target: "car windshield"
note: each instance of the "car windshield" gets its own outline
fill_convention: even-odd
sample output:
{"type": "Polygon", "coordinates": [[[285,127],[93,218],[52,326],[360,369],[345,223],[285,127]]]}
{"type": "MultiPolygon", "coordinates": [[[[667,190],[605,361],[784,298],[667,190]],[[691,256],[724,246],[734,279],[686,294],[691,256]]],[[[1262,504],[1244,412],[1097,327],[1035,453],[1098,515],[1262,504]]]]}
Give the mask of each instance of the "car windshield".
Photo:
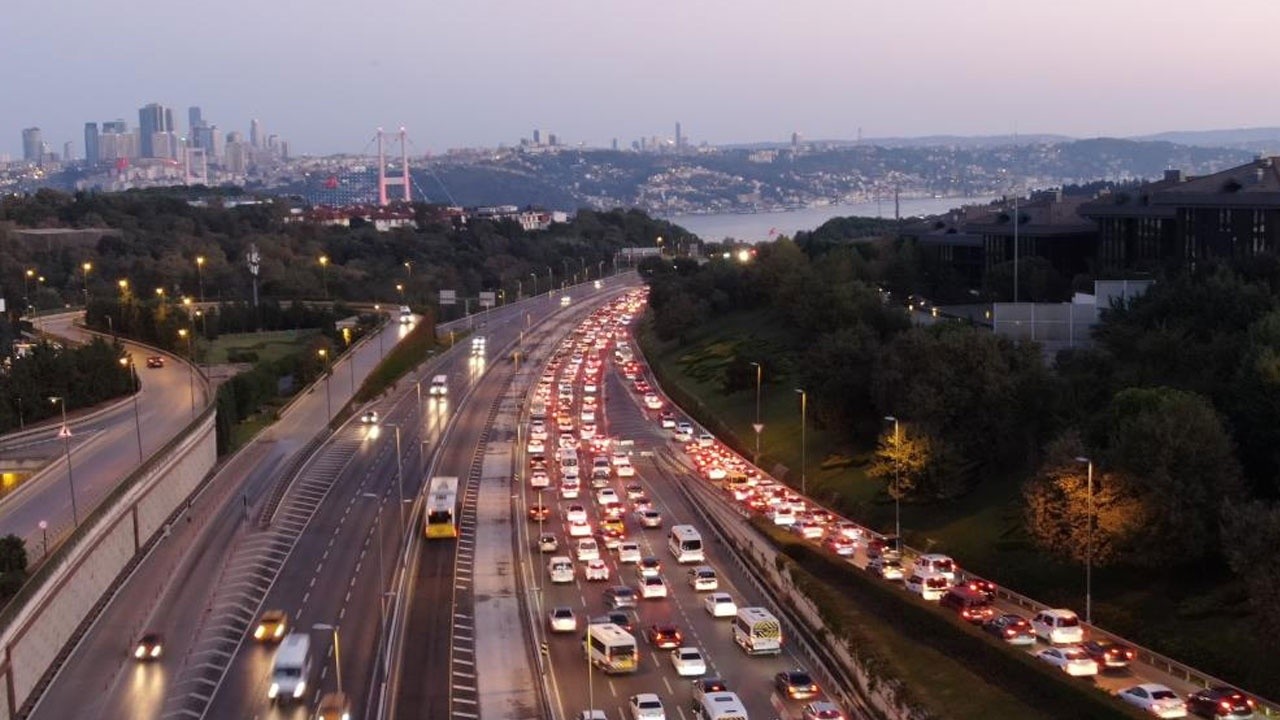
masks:
{"type": "Polygon", "coordinates": [[[1161,700],[1176,700],[1177,696],[1175,693],[1169,690],[1156,690],[1151,693],[1152,699],[1161,700]]]}
{"type": "Polygon", "coordinates": [[[812,679],[807,673],[799,672],[794,672],[789,675],[790,684],[795,685],[808,685],[812,684],[812,679]]]}
{"type": "Polygon", "coordinates": [[[1079,622],[1077,617],[1073,615],[1069,616],[1063,616],[1058,618],[1057,623],[1057,627],[1074,627],[1078,626],[1079,622]]]}
{"type": "Polygon", "coordinates": [[[1088,659],[1088,654],[1081,650],[1071,650],[1063,652],[1064,657],[1070,660],[1077,660],[1088,659]]]}

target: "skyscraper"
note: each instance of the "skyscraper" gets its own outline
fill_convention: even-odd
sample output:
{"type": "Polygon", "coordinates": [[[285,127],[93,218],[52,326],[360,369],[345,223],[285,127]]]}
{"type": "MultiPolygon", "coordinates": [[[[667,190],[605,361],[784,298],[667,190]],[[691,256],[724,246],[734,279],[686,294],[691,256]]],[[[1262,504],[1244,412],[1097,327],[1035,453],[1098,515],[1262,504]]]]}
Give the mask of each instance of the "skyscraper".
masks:
{"type": "Polygon", "coordinates": [[[158,151],[154,144],[156,138],[159,133],[173,133],[172,110],[157,103],[150,103],[139,110],[140,144],[140,155],[147,158],[156,157],[173,157],[172,148],[162,147],[158,151]]]}
{"type": "Polygon", "coordinates": [[[65,141],[63,147],[63,155],[62,160],[63,164],[71,162],[73,158],[73,145],[72,141],[65,141]]]}
{"type": "Polygon", "coordinates": [[[250,131],[250,145],[254,148],[261,148],[262,144],[261,125],[259,120],[255,118],[251,120],[250,131]]]}
{"type": "Polygon", "coordinates": [[[199,106],[192,106],[188,108],[189,128],[189,136],[195,136],[195,130],[203,125],[202,111],[199,106]]]}
{"type": "Polygon", "coordinates": [[[681,151],[683,147],[683,141],[681,123],[677,121],[675,124],[675,148],[677,152],[681,151]]]}
{"type": "Polygon", "coordinates": [[[22,131],[23,145],[23,157],[24,161],[31,162],[38,164],[42,162],[44,151],[44,144],[42,136],[42,130],[38,127],[27,128],[22,131]]]}
{"type": "Polygon", "coordinates": [[[100,154],[99,132],[97,122],[86,122],[84,125],[84,136],[86,164],[90,166],[94,165],[101,159],[100,154]]]}
{"type": "Polygon", "coordinates": [[[535,128],[532,135],[534,145],[541,145],[541,134],[539,129],[535,128]]]}

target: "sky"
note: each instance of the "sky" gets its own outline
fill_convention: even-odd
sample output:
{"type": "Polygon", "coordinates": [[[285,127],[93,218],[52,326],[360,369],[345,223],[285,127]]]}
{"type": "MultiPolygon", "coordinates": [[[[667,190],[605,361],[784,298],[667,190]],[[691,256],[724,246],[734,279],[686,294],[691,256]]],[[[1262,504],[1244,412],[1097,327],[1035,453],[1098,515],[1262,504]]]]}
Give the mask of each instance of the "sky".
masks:
{"type": "Polygon", "coordinates": [[[21,157],[21,129],[37,125],[54,152],[71,139],[77,155],[83,154],[83,123],[123,118],[136,127],[139,107],[153,101],[172,107],[179,131],[186,133],[187,106],[200,105],[208,122],[247,134],[251,117],[290,142],[293,154],[370,153],[376,127],[407,127],[412,154],[515,143],[538,128],[571,145],[606,146],[615,137],[624,148],[639,137],[672,137],[677,120],[691,143],[788,141],[793,131],[808,139],[902,136],[1054,133],[1078,137],[1123,136],[1165,131],[1280,125],[1273,29],[1280,24],[1280,2],[1270,0],[1207,3],[1188,0],[877,0],[382,0],[223,0],[205,4],[148,0],[7,0],[0,16],[0,154],[21,157]]]}

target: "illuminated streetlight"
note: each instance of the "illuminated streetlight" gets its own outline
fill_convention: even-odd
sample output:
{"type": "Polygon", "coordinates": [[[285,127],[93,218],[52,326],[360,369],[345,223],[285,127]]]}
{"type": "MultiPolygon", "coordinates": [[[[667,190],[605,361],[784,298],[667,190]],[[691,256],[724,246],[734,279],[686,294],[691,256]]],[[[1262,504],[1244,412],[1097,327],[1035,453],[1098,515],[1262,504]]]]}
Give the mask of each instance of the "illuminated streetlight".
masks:
{"type": "Polygon", "coordinates": [[[195,412],[193,364],[194,364],[194,358],[192,348],[192,334],[185,328],[179,328],[178,333],[179,337],[186,341],[187,347],[188,371],[188,379],[191,413],[194,417],[195,412]]]}
{"type": "Polygon", "coordinates": [[[756,416],[753,428],[756,435],[754,464],[759,465],[761,436],[763,425],[761,421],[761,398],[762,376],[762,365],[758,362],[749,363],[757,369],[756,378],[756,416]]]}
{"type": "Polygon", "coordinates": [[[1086,530],[1086,579],[1085,616],[1086,624],[1092,624],[1091,613],[1092,600],[1091,591],[1091,571],[1093,548],[1093,528],[1094,522],[1093,499],[1093,463],[1091,459],[1086,457],[1076,457],[1075,461],[1087,465],[1087,507],[1086,530]]]}
{"type": "Polygon", "coordinates": [[[201,303],[203,303],[205,297],[203,283],[202,269],[205,262],[205,257],[201,255],[196,257],[196,261],[198,277],[198,288],[199,294],[198,296],[201,303]]]}
{"type": "Polygon", "coordinates": [[[334,659],[335,673],[338,693],[342,695],[342,689],[340,659],[339,628],[336,624],[332,625],[321,623],[312,624],[312,630],[331,631],[333,635],[334,651],[334,659]]]}
{"type": "Polygon", "coordinates": [[[87,283],[88,274],[92,270],[93,266],[91,262],[84,262],[81,267],[83,275],[83,290],[85,298],[85,305],[88,306],[89,300],[89,291],[87,283]]]}
{"type": "Polygon", "coordinates": [[[139,383],[131,354],[127,353],[118,360],[123,367],[126,367],[130,375],[131,387],[133,391],[133,406],[135,418],[135,429],[139,459],[140,463],[143,459],[143,452],[140,425],[140,418],[138,402],[138,396],[140,392],[140,383],[139,383]]]}
{"type": "Polygon", "coordinates": [[[64,440],[64,447],[73,516],[73,527],[78,527],[78,512],[71,460],[70,445],[71,432],[67,423],[65,401],[65,396],[51,396],[49,401],[61,405],[62,423],[60,434],[64,440]]]}
{"type": "Polygon", "coordinates": [[[325,380],[326,388],[326,405],[327,413],[326,417],[327,421],[332,419],[332,415],[330,391],[330,377],[328,359],[328,351],[324,348],[319,348],[317,353],[324,363],[325,380]]]}
{"type": "Polygon", "coordinates": [[[322,279],[325,299],[328,299],[329,295],[327,284],[327,267],[329,263],[329,258],[326,254],[319,257],[319,262],[322,268],[322,279]]]}
{"type": "Polygon", "coordinates": [[[894,442],[895,456],[894,465],[895,479],[894,488],[895,510],[895,535],[896,549],[901,552],[900,513],[900,458],[901,454],[900,441],[900,427],[899,420],[894,416],[885,416],[885,420],[894,424],[894,442]]]}
{"type": "Polygon", "coordinates": [[[794,391],[799,394],[801,398],[801,426],[802,436],[801,440],[802,460],[802,471],[801,476],[802,490],[801,494],[807,496],[807,481],[806,477],[807,469],[807,449],[805,437],[806,430],[807,404],[807,392],[803,389],[798,388],[794,391]]]}

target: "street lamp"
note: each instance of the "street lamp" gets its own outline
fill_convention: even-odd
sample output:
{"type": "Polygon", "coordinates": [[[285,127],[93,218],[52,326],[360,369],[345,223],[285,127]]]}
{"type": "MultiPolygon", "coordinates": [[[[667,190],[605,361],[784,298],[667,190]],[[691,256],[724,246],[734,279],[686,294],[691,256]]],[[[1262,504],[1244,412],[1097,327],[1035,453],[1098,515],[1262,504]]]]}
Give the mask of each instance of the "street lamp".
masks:
{"type": "Polygon", "coordinates": [[[312,625],[312,630],[327,631],[331,631],[333,635],[334,651],[334,660],[335,674],[337,686],[337,692],[342,695],[342,689],[340,659],[339,627],[335,624],[316,623],[312,625]]]}
{"type": "MultiPolygon", "coordinates": [[[[406,530],[405,526],[403,484],[403,473],[401,447],[401,429],[398,424],[390,423],[383,423],[383,427],[389,427],[394,429],[396,449],[397,475],[397,485],[399,505],[399,525],[402,538],[406,530]]],[[[419,404],[420,402],[420,389],[419,391],[419,404]]]]}
{"type": "Polygon", "coordinates": [[[188,371],[188,378],[191,413],[194,416],[195,411],[193,366],[195,362],[192,347],[192,334],[185,327],[178,329],[179,337],[186,341],[187,347],[188,371]]]}
{"type": "Polygon", "coordinates": [[[329,293],[327,286],[327,266],[329,263],[329,258],[326,254],[319,257],[319,262],[322,268],[322,279],[324,295],[325,299],[328,299],[329,293]]]}
{"type": "Polygon", "coordinates": [[[118,360],[122,366],[127,368],[130,375],[130,381],[133,392],[132,396],[135,419],[135,428],[139,459],[140,463],[143,459],[143,451],[140,426],[140,418],[138,402],[138,395],[140,391],[140,384],[137,377],[132,355],[127,353],[118,360]]]}
{"type": "Polygon", "coordinates": [[[24,277],[24,302],[25,306],[24,310],[29,310],[32,306],[30,295],[30,282],[35,277],[36,271],[33,269],[29,268],[25,270],[24,277]]]}
{"type": "Polygon", "coordinates": [[[405,261],[402,266],[406,268],[407,278],[411,280],[412,276],[412,261],[405,261]]]}
{"type": "Polygon", "coordinates": [[[885,416],[885,420],[894,424],[894,448],[895,452],[894,463],[894,488],[895,510],[895,539],[897,550],[901,552],[900,511],[900,458],[901,454],[900,439],[900,427],[899,420],[894,416],[885,416]]]}
{"type": "Polygon", "coordinates": [[[379,572],[377,585],[379,593],[379,607],[380,611],[379,620],[380,633],[385,630],[385,597],[384,590],[386,579],[383,554],[383,533],[381,527],[381,499],[378,494],[371,492],[363,492],[362,497],[377,501],[375,512],[377,553],[379,572]]]}
{"type": "Polygon", "coordinates": [[[92,268],[93,267],[91,262],[84,262],[81,267],[83,272],[83,290],[85,298],[86,309],[89,302],[89,292],[87,282],[88,275],[92,268]]]}
{"type": "Polygon", "coordinates": [[[763,425],[761,421],[761,398],[762,376],[762,365],[758,361],[749,363],[756,368],[756,416],[753,428],[755,432],[755,456],[752,464],[759,465],[761,436],[763,425]]]}
{"type": "Polygon", "coordinates": [[[530,275],[532,281],[531,290],[531,297],[537,295],[537,276],[535,272],[531,272],[530,275]]]}
{"type": "Polygon", "coordinates": [[[331,400],[330,393],[330,377],[328,359],[328,352],[326,348],[321,348],[316,351],[324,364],[324,368],[326,389],[326,410],[327,408],[326,421],[332,420],[331,400]]]}
{"type": "Polygon", "coordinates": [[[1091,571],[1093,548],[1093,528],[1094,520],[1093,497],[1093,463],[1091,459],[1086,457],[1076,457],[1075,461],[1087,465],[1087,507],[1086,530],[1086,577],[1085,616],[1086,624],[1092,625],[1091,612],[1092,599],[1091,590],[1091,571]]]}
{"type": "Polygon", "coordinates": [[[802,460],[802,472],[801,476],[802,490],[801,494],[807,496],[807,484],[806,480],[807,464],[807,448],[805,438],[806,429],[807,403],[807,392],[803,389],[798,388],[794,391],[799,394],[801,398],[801,426],[802,436],[801,440],[802,460]]]}
{"type": "Polygon", "coordinates": [[[547,267],[548,273],[548,298],[550,298],[553,290],[554,290],[553,272],[552,268],[549,264],[547,267]]]}
{"type": "Polygon", "coordinates": [[[203,303],[205,298],[203,283],[202,269],[206,259],[202,255],[196,257],[196,261],[198,277],[199,302],[203,303]]]}
{"type": "Polygon", "coordinates": [[[65,401],[65,396],[53,396],[49,398],[52,403],[56,403],[61,406],[62,424],[60,434],[64,440],[65,455],[73,516],[73,527],[78,527],[78,511],[72,469],[70,446],[71,433],[67,424],[65,401]]]}
{"type": "Polygon", "coordinates": [[[404,302],[404,285],[401,283],[397,283],[395,286],[400,298],[401,304],[405,303],[404,302]]]}

